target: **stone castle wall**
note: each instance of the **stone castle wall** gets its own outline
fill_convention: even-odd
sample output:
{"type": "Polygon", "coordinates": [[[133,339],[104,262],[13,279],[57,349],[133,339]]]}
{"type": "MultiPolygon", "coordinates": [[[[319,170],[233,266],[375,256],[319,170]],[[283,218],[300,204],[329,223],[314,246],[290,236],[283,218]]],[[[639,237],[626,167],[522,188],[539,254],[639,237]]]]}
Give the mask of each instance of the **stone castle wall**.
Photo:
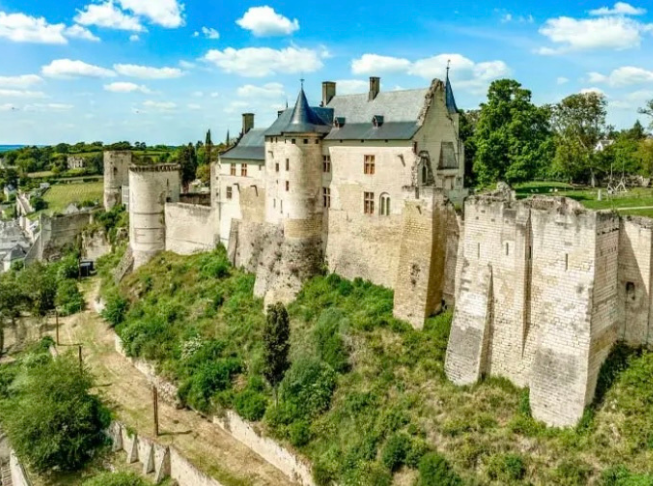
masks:
{"type": "Polygon", "coordinates": [[[198,252],[213,250],[216,246],[217,233],[214,227],[213,211],[211,207],[178,203],[166,203],[165,208],[165,242],[166,250],[183,255],[188,255],[198,252]]]}
{"type": "Polygon", "coordinates": [[[129,168],[132,162],[132,151],[104,151],[104,208],[108,211],[117,205],[126,202],[122,200],[122,187],[129,185],[129,168]]]}

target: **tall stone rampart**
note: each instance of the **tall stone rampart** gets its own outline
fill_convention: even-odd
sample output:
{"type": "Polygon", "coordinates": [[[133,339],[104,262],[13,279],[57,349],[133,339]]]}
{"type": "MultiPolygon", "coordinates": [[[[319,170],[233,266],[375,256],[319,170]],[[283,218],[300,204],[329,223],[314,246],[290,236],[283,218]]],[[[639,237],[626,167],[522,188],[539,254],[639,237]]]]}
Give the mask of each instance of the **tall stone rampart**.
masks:
{"type": "Polygon", "coordinates": [[[166,250],[182,255],[189,255],[197,252],[210,251],[216,247],[218,234],[214,224],[213,211],[211,207],[179,203],[165,203],[165,219],[166,223],[165,234],[166,250]]]}
{"type": "Polygon", "coordinates": [[[117,205],[126,202],[122,200],[122,187],[129,185],[129,168],[132,163],[132,151],[104,151],[104,208],[108,211],[117,205]]]}

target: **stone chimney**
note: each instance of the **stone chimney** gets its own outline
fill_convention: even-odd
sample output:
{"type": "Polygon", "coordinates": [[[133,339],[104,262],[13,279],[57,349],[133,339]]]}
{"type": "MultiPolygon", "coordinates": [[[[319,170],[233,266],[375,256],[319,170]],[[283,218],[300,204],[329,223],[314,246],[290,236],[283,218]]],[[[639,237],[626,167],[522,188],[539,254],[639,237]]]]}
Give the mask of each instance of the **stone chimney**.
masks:
{"type": "Polygon", "coordinates": [[[330,101],[336,96],[336,83],[334,82],[326,81],[322,83],[322,106],[327,106],[330,101]]]}
{"type": "Polygon", "coordinates": [[[242,116],[242,134],[244,135],[254,128],[254,116],[256,116],[252,113],[244,113],[242,116]]]}
{"type": "Polygon", "coordinates": [[[380,87],[381,79],[378,77],[370,77],[370,85],[369,96],[368,101],[372,101],[376,98],[380,91],[380,87]]]}

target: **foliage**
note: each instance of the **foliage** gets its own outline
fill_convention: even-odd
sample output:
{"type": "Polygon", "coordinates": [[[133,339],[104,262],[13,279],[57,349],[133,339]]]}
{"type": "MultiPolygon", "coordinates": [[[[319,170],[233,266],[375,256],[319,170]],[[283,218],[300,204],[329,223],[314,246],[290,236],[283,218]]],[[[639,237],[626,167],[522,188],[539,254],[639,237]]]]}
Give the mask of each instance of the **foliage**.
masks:
{"type": "Polygon", "coordinates": [[[411,441],[409,436],[404,433],[399,433],[391,436],[388,440],[382,452],[382,462],[389,470],[394,472],[404,464],[411,447],[411,441]]]}
{"type": "Polygon", "coordinates": [[[43,198],[39,196],[32,196],[30,199],[30,204],[32,207],[34,211],[39,211],[43,210],[47,208],[47,204],[43,198]]]}
{"type": "Polygon", "coordinates": [[[84,297],[80,291],[76,282],[71,279],[65,279],[59,281],[57,288],[56,301],[56,306],[60,309],[61,315],[66,316],[77,313],[83,310],[85,306],[85,302],[84,297]]]}
{"type": "Polygon", "coordinates": [[[523,479],[526,472],[526,468],[522,457],[516,454],[502,454],[500,455],[492,456],[488,464],[488,474],[490,478],[495,481],[498,481],[502,484],[506,484],[523,479]]]}
{"type": "Polygon", "coordinates": [[[266,324],[263,334],[264,346],[264,359],[265,365],[263,374],[275,391],[283,379],[286,372],[290,366],[288,358],[290,347],[290,330],[288,313],[285,307],[282,303],[268,306],[266,324]]]}
{"type": "Polygon", "coordinates": [[[640,475],[631,473],[624,465],[612,468],[611,468],[604,471],[601,476],[600,482],[600,486],[653,486],[653,476],[647,475],[640,475]]]}
{"type": "Polygon", "coordinates": [[[107,296],[104,310],[102,312],[102,317],[108,321],[113,326],[117,326],[123,322],[128,309],[129,302],[117,292],[113,292],[107,296]]]}
{"type": "Polygon", "coordinates": [[[15,380],[9,397],[0,402],[0,422],[19,458],[27,463],[35,471],[41,473],[57,470],[72,471],[82,468],[107,441],[103,433],[110,421],[109,413],[96,396],[89,394],[94,381],[86,371],[80,372],[78,364],[71,356],[63,356],[53,361],[46,352],[41,351],[40,358],[27,360],[21,370],[20,379],[15,380]]]}
{"type": "Polygon", "coordinates": [[[460,486],[462,482],[459,477],[451,468],[447,462],[440,454],[434,453],[428,453],[421,459],[419,466],[419,486],[460,486]]]}
{"type": "Polygon", "coordinates": [[[349,354],[341,333],[341,328],[346,327],[347,323],[345,315],[341,312],[335,309],[327,309],[321,315],[317,322],[314,332],[314,339],[319,357],[333,368],[336,372],[343,373],[348,371],[349,367],[349,354]]]}
{"type": "Polygon", "coordinates": [[[502,79],[492,83],[488,92],[488,101],[481,106],[473,142],[476,149],[474,169],[479,182],[484,185],[504,180],[510,183],[531,180],[547,164],[552,146],[550,135],[548,110],[534,105],[531,101],[531,92],[514,80],[502,79]]]}
{"type": "Polygon", "coordinates": [[[234,402],[234,406],[239,415],[249,421],[258,421],[262,419],[267,408],[268,400],[264,394],[251,388],[248,388],[236,395],[234,402]]]}
{"type": "Polygon", "coordinates": [[[283,381],[281,388],[282,406],[286,408],[294,419],[301,418],[312,418],[328,410],[336,384],[336,374],[329,365],[317,359],[310,357],[305,357],[294,362],[283,381]]]}
{"type": "Polygon", "coordinates": [[[117,472],[104,472],[82,482],[82,486],[145,486],[148,484],[137,475],[133,473],[117,472]]]}

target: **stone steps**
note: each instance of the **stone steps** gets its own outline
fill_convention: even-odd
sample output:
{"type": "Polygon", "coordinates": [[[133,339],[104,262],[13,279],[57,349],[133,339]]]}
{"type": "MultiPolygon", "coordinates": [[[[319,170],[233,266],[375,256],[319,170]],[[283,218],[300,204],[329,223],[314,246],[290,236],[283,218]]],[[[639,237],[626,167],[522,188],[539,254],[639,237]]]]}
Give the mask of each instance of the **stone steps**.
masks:
{"type": "Polygon", "coordinates": [[[12,486],[12,482],[10,466],[8,461],[0,461],[0,486],[12,486]]]}

